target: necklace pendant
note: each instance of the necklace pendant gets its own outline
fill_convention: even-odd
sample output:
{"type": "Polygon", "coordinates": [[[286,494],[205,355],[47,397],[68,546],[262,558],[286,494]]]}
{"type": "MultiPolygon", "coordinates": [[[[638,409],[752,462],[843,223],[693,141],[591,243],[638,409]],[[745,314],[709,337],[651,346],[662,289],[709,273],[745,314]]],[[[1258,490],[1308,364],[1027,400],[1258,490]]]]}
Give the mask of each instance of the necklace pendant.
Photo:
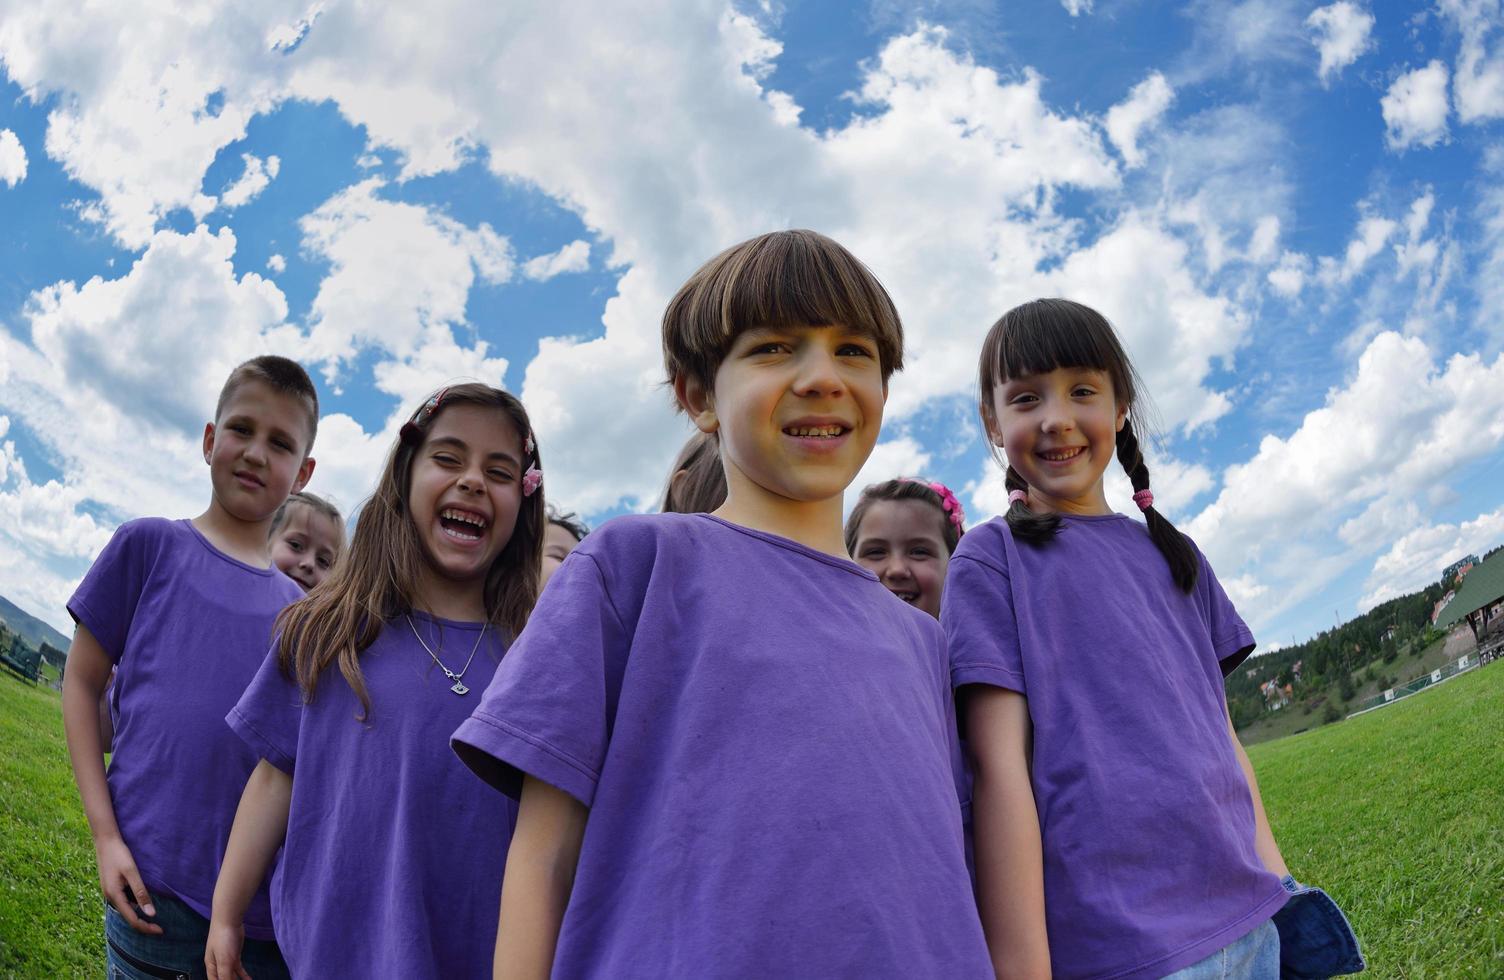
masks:
{"type": "Polygon", "coordinates": [[[464,695],[468,693],[469,689],[463,682],[461,679],[455,679],[454,683],[449,690],[453,691],[456,695],[464,695]]]}

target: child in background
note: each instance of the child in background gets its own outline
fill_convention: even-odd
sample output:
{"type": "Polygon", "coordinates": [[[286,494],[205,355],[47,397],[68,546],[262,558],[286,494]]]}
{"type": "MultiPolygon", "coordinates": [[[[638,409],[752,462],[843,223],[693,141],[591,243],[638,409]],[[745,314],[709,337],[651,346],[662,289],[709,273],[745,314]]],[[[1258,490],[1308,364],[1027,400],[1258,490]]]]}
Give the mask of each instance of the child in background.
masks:
{"type": "MultiPolygon", "coordinates": [[[[105,910],[106,954],[111,977],[196,973],[203,959],[212,891],[239,795],[257,759],[224,725],[223,717],[256,673],[280,609],[303,594],[270,560],[268,529],[280,505],[307,482],[315,466],[310,454],[317,428],[319,401],[304,368],[285,358],[265,355],[240,364],[228,377],[203,437],[203,456],[210,469],[212,495],[208,510],[190,522],[145,518],[121,524],[68,603],[77,624],[64,681],[63,712],[70,757],[94,840],[105,910]],[[117,667],[111,698],[116,727],[108,776],[103,767],[99,702],[113,663],[117,667]]],[[[248,897],[246,962],[259,978],[286,975],[273,938],[268,896],[263,889],[248,897]]]]}
{"type": "Polygon", "coordinates": [[[726,480],[716,437],[697,430],[684,445],[673,465],[660,509],[661,513],[709,513],[715,511],[726,499],[726,480]]]}
{"type": "Polygon", "coordinates": [[[343,551],[345,544],[345,526],[339,510],[326,500],[314,494],[305,491],[292,494],[278,511],[272,523],[272,561],[307,592],[326,578],[343,551]]]}
{"type": "Polygon", "coordinates": [[[279,637],[247,690],[225,719],[261,759],[244,790],[215,893],[206,969],[215,979],[240,976],[242,914],[280,847],[285,850],[273,876],[272,909],[279,942],[295,977],[484,977],[489,969],[499,898],[495,880],[501,875],[515,808],[506,798],[477,783],[448,749],[448,735],[468,714],[536,600],[545,514],[540,465],[526,411],[512,395],[481,384],[463,384],[438,391],[403,426],[375,490],[358,516],[349,553],[325,582],[278,619],[279,637]]]}
{"type": "Polygon", "coordinates": [[[850,561],[841,537],[842,494],[878,440],[888,376],[902,363],[902,326],[887,294],[869,271],[837,243],[808,231],[767,234],[727,250],[696,273],[668,306],[663,325],[664,359],[679,404],[703,433],[718,439],[729,493],[715,514],[624,516],[593,532],[561,568],[474,714],[455,734],[455,749],[479,773],[521,802],[503,885],[496,962],[497,977],[833,976],[982,977],[991,973],[966,867],[954,766],[958,759],[942,635],[937,622],[894,598],[871,573],[850,561]]]}
{"type": "Polygon", "coordinates": [[[553,507],[548,507],[547,525],[544,533],[540,588],[545,584],[568,556],[589,533],[589,527],[573,513],[556,511],[553,507]]]}
{"type": "Polygon", "coordinates": [[[867,486],[847,519],[844,539],[852,559],[878,576],[883,585],[900,598],[938,620],[945,577],[950,556],[964,531],[964,511],[955,495],[942,483],[901,478],[867,486]]]}
{"type": "Polygon", "coordinates": [[[1228,977],[1276,979],[1281,971],[1281,932],[1272,921],[1294,886],[1265,816],[1253,771],[1234,733],[1225,703],[1223,677],[1249,656],[1255,642],[1200,552],[1155,509],[1136,428],[1140,383],[1109,324],[1098,312],[1066,300],[1038,300],[1004,314],[984,341],[980,367],[980,412],[989,440],[1006,454],[1010,506],[1006,515],[970,530],[952,557],[942,616],[975,766],[973,808],[979,903],[997,975],[1072,978],[1228,977]],[[1102,475],[1115,457],[1127,471],[1148,527],[1109,510],[1102,475]]]}

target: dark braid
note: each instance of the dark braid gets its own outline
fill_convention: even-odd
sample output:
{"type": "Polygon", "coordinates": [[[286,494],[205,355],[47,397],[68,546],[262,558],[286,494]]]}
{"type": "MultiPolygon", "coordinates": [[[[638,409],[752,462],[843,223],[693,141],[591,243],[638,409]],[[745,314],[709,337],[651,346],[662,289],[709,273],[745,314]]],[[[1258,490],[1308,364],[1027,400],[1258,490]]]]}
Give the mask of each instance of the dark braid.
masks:
{"type": "MultiPolygon", "coordinates": [[[[1169,563],[1173,579],[1182,591],[1189,593],[1193,590],[1199,573],[1199,563],[1195,552],[1188,539],[1151,505],[1143,510],[1151,538],[1169,563]]],[[[1148,490],[1150,485],[1149,472],[1130,419],[1125,419],[1123,427],[1118,433],[1116,439],[1117,458],[1127,473],[1135,492],[1148,490]]],[[[1010,468],[1010,484],[1014,476],[1010,468]]]]}
{"type": "MultiPolygon", "coordinates": [[[[1054,513],[1034,514],[1022,500],[1010,504],[1005,514],[1005,518],[1015,538],[1033,544],[1043,544],[1049,541],[1059,529],[1061,521],[1060,516],[1054,513]]],[[[1009,465],[1006,472],[1006,487],[1009,492],[1027,490],[1027,483],[1013,466],[1009,465]]]]}

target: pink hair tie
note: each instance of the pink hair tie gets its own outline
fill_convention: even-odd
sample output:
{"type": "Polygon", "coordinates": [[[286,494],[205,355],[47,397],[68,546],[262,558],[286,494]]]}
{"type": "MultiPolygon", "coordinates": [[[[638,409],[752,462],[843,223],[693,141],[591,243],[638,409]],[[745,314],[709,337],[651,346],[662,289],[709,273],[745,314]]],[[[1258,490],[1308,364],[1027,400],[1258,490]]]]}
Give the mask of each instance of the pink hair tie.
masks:
{"type": "Polygon", "coordinates": [[[1010,505],[1017,503],[1027,504],[1027,492],[1024,490],[1014,490],[1009,493],[1008,500],[1010,505]]]}
{"type": "Polygon", "coordinates": [[[1154,496],[1151,490],[1147,489],[1136,491],[1131,497],[1141,511],[1147,511],[1152,507],[1154,500],[1154,496]]]}

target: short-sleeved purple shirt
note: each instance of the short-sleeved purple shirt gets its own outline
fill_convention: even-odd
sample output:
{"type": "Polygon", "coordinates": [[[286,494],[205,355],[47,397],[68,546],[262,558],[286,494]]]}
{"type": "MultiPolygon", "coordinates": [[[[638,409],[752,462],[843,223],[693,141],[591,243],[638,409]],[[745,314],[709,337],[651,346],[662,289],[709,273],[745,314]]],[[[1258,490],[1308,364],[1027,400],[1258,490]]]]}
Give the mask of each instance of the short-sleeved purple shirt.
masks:
{"type": "Polygon", "coordinates": [[[1201,959],[1253,930],[1282,906],[1286,896],[1278,877],[1265,869],[1255,851],[1255,822],[1250,794],[1226,727],[1223,677],[1252,651],[1254,639],[1203,558],[1197,585],[1189,595],[1176,588],[1167,563],[1142,524],[1121,514],[1064,518],[1055,539],[1039,547],[1016,541],[1002,517],[968,531],[950,562],[942,611],[956,687],[983,683],[1024,693],[1034,728],[1033,785],[1042,833],[1047,920],[1054,976],[1062,978],[1157,978],[1201,959]]]}
{"type": "Polygon", "coordinates": [[[704,514],[617,518],[589,536],[556,573],[479,707],[455,735],[455,748],[480,775],[516,795],[523,772],[554,785],[591,807],[576,876],[557,947],[553,976],[826,976],[991,977],[990,965],[965,864],[955,769],[955,735],[942,635],[934,621],[889,594],[871,573],[850,562],[704,514]]]}
{"type": "MultiPolygon", "coordinates": [[[[223,719],[258,669],[280,609],[303,595],[299,586],[274,567],[261,570],[216,550],[190,522],[150,518],[121,524],[68,602],[70,614],[89,630],[118,667],[110,696],[116,731],[107,778],[117,822],[149,891],[174,896],[208,918],[214,886],[238,802],[257,757],[225,727],[223,719]]],[[[269,898],[264,888],[255,895],[246,917],[246,935],[259,939],[272,938],[269,898]]]]}
{"type": "Polygon", "coordinates": [[[299,688],[279,670],[275,646],[227,720],[256,754],[294,777],[286,839],[272,885],[272,909],[278,941],[292,974],[299,977],[401,977],[407,980],[490,977],[505,857],[516,815],[516,802],[478,782],[449,750],[448,736],[468,715],[495,672],[506,645],[492,630],[480,637],[480,625],[411,614],[413,624],[447,667],[458,673],[478,639],[481,646],[462,679],[471,692],[459,697],[402,617],[388,623],[359,659],[372,708],[363,722],[359,700],[336,667],[322,674],[314,699],[305,705],[299,688]]]}

